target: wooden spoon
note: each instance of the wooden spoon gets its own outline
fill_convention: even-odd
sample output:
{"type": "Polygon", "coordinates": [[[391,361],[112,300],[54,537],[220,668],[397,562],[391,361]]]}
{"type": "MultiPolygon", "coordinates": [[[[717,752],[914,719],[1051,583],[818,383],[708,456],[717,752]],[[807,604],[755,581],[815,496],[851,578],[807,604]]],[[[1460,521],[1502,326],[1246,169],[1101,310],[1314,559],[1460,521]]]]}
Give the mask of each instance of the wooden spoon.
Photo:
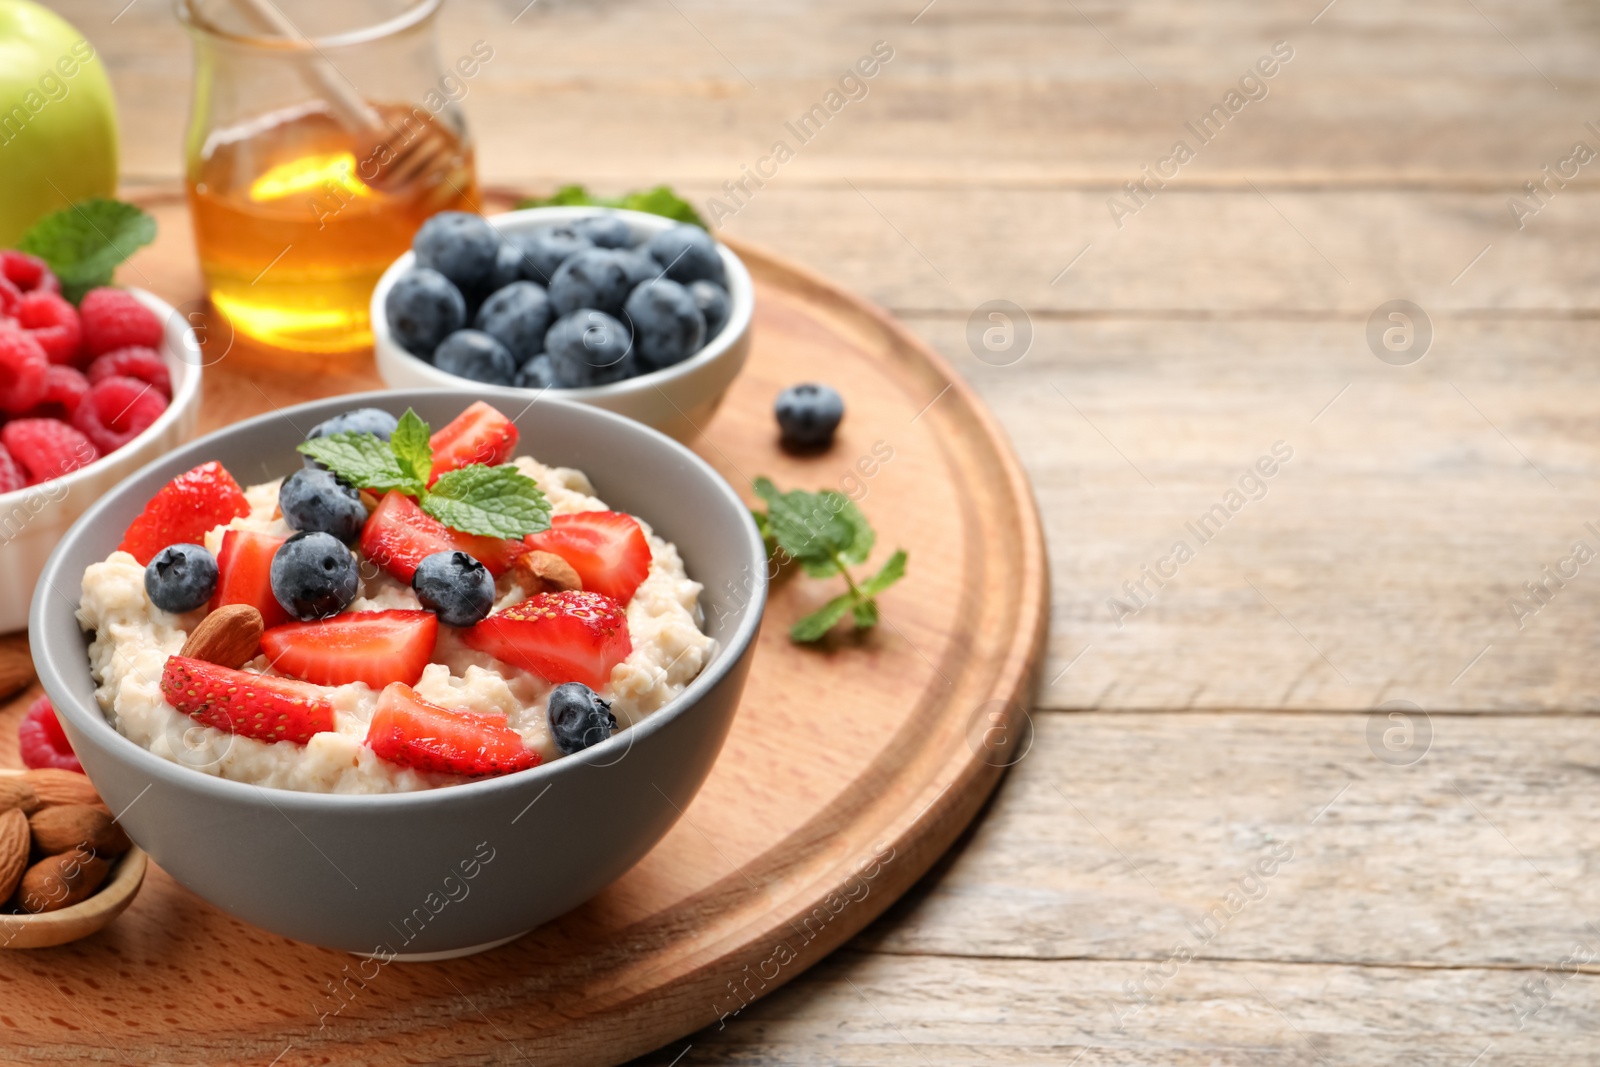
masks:
{"type": "MultiPolygon", "coordinates": [[[[391,157],[371,180],[358,176],[371,187],[392,195],[404,195],[408,187],[437,172],[449,167],[458,145],[434,120],[423,123],[420,129],[406,131],[404,143],[396,143],[398,131],[386,127],[380,114],[356,91],[353,85],[320,55],[300,58],[298,66],[309,87],[326,102],[340,124],[361,139],[366,147],[387,146],[391,157]]],[[[233,0],[235,6],[261,30],[299,41],[309,41],[270,0],[233,0]]]]}
{"type": "MultiPolygon", "coordinates": [[[[55,911],[36,914],[0,914],[0,949],[26,949],[56,946],[86,937],[104,928],[127,908],[141,888],[148,866],[148,855],[135,845],[115,862],[104,884],[93,894],[81,902],[55,911]]],[[[5,768],[0,775],[15,776],[25,772],[5,768]]]]}

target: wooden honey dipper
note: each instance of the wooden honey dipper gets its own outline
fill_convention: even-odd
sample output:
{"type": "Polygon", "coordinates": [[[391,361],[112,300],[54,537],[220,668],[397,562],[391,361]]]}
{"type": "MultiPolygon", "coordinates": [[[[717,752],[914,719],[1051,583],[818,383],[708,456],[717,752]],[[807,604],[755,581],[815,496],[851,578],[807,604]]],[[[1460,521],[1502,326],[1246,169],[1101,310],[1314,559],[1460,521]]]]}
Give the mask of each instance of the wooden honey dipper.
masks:
{"type": "MultiPolygon", "coordinates": [[[[310,88],[327,103],[338,122],[369,146],[386,145],[392,156],[371,179],[358,175],[368,186],[389,194],[397,194],[436,171],[449,167],[458,145],[434,120],[422,124],[420,129],[409,130],[403,143],[396,144],[395,131],[385,125],[381,116],[327,60],[319,55],[303,57],[298,65],[310,88]]],[[[270,0],[233,0],[234,5],[261,30],[299,41],[308,40],[270,0]]]]}

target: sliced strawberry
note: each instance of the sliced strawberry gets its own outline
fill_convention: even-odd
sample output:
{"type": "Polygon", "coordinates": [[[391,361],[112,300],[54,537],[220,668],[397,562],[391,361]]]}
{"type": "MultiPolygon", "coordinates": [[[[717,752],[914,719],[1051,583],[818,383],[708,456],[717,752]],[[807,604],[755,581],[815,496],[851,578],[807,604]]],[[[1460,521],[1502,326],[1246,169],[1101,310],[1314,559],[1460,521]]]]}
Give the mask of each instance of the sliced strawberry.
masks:
{"type": "Polygon", "coordinates": [[[364,557],[401,581],[409,583],[423,557],[438,551],[457,550],[465,552],[482,563],[497,577],[505,572],[525,549],[521,542],[467,534],[450,528],[425,513],[414,500],[397,491],[390,491],[364,525],[360,543],[364,557]]]}
{"type": "Polygon", "coordinates": [[[626,606],[648,573],[652,554],[646,538],[636,519],[626,513],[596,511],[553,516],[550,530],[528,536],[525,541],[528,548],[554,553],[568,562],[579,575],[583,588],[608,596],[626,606]]]}
{"type": "Polygon", "coordinates": [[[18,748],[24,765],[30,768],[55,768],[82,773],[82,768],[70,744],[48,697],[40,696],[28,709],[18,727],[18,748]]]}
{"type": "Polygon", "coordinates": [[[419,610],[390,610],[348,613],[313,622],[293,622],[264,631],[260,642],[276,670],[317,684],[333,686],[362,681],[377,690],[393,682],[416,684],[431,659],[438,630],[438,617],[432,612],[419,610]]]}
{"type": "Polygon", "coordinates": [[[536,674],[555,685],[576,680],[598,691],[608,683],[613,668],[632,651],[625,610],[615,600],[590,590],[569,590],[553,593],[542,593],[487,618],[462,634],[468,646],[536,674]]]}
{"type": "Polygon", "coordinates": [[[410,686],[399,682],[388,685],[382,692],[369,727],[367,743],[380,758],[419,770],[473,776],[501,775],[535,767],[540,763],[539,753],[527,749],[520,736],[506,725],[504,719],[440,707],[423,700],[410,686]]]}
{"type": "Polygon", "coordinates": [[[492,466],[506,462],[511,456],[518,440],[518,432],[512,421],[486,402],[476,401],[446,426],[432,434],[430,441],[433,458],[431,482],[447,471],[479,463],[492,466]]]}
{"type": "Polygon", "coordinates": [[[130,553],[142,564],[146,564],[163,548],[175,543],[202,543],[205,532],[249,513],[249,505],[240,486],[218,461],[209,461],[179,476],[158,491],[127,530],[120,549],[130,553]]]}
{"type": "Polygon", "coordinates": [[[334,730],[333,706],[324,689],[294,680],[234,670],[205,661],[174,655],[167,660],[160,684],[164,698],[177,710],[206,725],[265,742],[290,741],[305,744],[313,734],[334,730]]]}
{"type": "Polygon", "coordinates": [[[230,604],[242,604],[254,607],[261,614],[264,627],[276,627],[290,621],[290,617],[273,594],[270,581],[271,560],[284,539],[256,531],[230,529],[224,532],[221,547],[217,557],[219,575],[216,590],[210,603],[211,610],[230,604]]]}

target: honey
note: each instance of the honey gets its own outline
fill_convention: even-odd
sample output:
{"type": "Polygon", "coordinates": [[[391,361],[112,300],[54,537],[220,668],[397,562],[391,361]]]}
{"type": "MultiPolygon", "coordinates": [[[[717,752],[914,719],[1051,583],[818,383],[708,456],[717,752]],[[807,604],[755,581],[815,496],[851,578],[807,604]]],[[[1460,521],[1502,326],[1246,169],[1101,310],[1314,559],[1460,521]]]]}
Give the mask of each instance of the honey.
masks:
{"type": "Polygon", "coordinates": [[[421,109],[373,104],[393,132],[386,149],[401,154],[425,121],[438,127],[451,150],[439,153],[439,163],[420,179],[391,188],[376,174],[382,148],[341,126],[324,105],[314,103],[271,113],[238,125],[212,130],[189,168],[187,187],[199,258],[215,307],[230,319],[236,331],[272,347],[314,353],[343,353],[370,346],[369,300],[381,272],[409,248],[413,235],[428,217],[442,210],[476,211],[478,200],[472,151],[448,127],[421,109]]]}

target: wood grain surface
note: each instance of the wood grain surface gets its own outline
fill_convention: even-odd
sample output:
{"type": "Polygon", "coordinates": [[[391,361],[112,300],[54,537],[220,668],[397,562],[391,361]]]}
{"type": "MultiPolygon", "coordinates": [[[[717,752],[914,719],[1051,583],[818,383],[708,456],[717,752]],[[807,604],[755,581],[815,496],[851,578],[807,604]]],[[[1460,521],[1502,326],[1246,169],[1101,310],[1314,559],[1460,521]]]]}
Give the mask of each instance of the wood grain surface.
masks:
{"type": "MultiPolygon", "coordinates": [[[[1593,965],[1564,962],[1600,946],[1589,882],[1600,682],[1596,593],[1587,566],[1520,627],[1508,602],[1564,557],[1596,515],[1596,169],[1589,165],[1519,229],[1506,203],[1581,139],[1598,148],[1600,18],[1585,4],[1358,0],[855,2],[750,5],[727,2],[450,0],[442,24],[447,55],[485,39],[498,53],[462,104],[477,130],[485,178],[534,188],[581,180],[608,192],[666,179],[702,201],[733,179],[879,39],[896,49],[883,73],[735,215],[725,232],[780,251],[891,310],[962,371],[1018,447],[1043,511],[1052,575],[1052,625],[1032,750],[955,856],[849,947],[729,1023],[659,1049],[646,1064],[752,1064],[1532,1064],[1588,1062],[1597,1025],[1593,965]],[[1105,604],[1278,439],[1296,456],[1139,615],[1118,627],[1105,604]],[[1267,891],[1118,1030],[1117,1001],[1244,872],[1269,833],[1300,849],[1267,891]],[[1116,227],[1106,206],[1279,39],[1296,49],[1278,76],[1146,206],[1116,227]],[[1421,304],[1436,327],[1432,351],[1407,368],[1378,362],[1363,335],[1374,308],[1397,297],[1421,304]],[[1432,712],[1433,750],[1409,769],[1380,763],[1364,739],[1373,707],[1400,698],[1432,712]],[[1033,339],[1023,358],[1002,367],[979,360],[966,338],[969,316],[991,298],[1025,307],[1033,339]],[[1348,780],[1350,790],[1312,826],[1308,823],[1348,780]]],[[[56,4],[93,36],[118,80],[129,180],[171,181],[187,107],[187,45],[163,4],[56,4]]],[[[507,1045],[483,1061],[523,1062],[507,1045]]]]}

